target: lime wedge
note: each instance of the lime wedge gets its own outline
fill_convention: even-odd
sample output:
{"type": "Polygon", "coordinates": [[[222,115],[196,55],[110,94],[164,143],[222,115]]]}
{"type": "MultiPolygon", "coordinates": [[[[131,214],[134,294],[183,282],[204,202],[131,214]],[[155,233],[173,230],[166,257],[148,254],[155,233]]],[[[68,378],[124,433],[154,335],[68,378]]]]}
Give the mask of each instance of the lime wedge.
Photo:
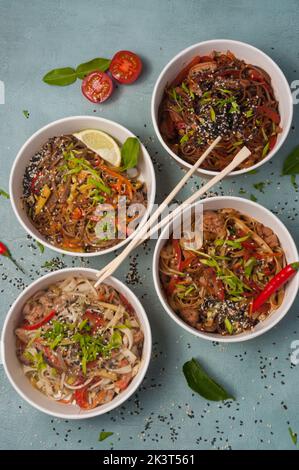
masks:
{"type": "Polygon", "coordinates": [[[99,130],[91,129],[87,129],[73,134],[77,139],[83,142],[86,146],[112,165],[118,167],[121,165],[121,154],[120,149],[118,145],[113,138],[104,132],[99,130]]]}

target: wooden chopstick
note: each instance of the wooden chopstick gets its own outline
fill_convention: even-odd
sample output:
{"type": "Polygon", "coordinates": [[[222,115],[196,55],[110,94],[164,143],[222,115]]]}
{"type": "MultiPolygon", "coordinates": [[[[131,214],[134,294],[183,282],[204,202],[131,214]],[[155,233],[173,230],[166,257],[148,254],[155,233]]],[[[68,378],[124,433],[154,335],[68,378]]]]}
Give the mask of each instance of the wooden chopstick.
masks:
{"type": "MultiPolygon", "coordinates": [[[[181,206],[174,211],[153,228],[149,228],[152,224],[159,216],[185,183],[189,177],[193,174],[196,169],[195,164],[159,207],[146,223],[138,231],[132,240],[123,251],[122,253],[109,263],[106,267],[99,271],[97,275],[98,279],[95,284],[95,288],[100,284],[118,268],[119,266],[135,247],[146,238],[148,238],[147,234],[151,233],[153,229],[158,229],[163,222],[163,225],[169,221],[171,217],[175,216],[182,210],[181,206]]],[[[251,153],[248,148],[243,147],[238,153],[231,163],[228,166],[185,201],[185,204],[192,204],[198,198],[214,185],[217,183],[246,159],[251,153]]],[[[216,141],[214,141],[212,145],[217,145],[216,141]]],[[[209,150],[212,151],[211,146],[205,153],[209,150]]]]}
{"type": "MultiPolygon", "coordinates": [[[[98,272],[97,276],[99,277],[103,275],[105,271],[107,271],[115,264],[119,265],[117,260],[124,252],[128,253],[138,244],[135,241],[136,237],[142,233],[141,238],[145,234],[152,224],[158,219],[160,215],[180,190],[199,167],[215,147],[221,139],[219,135],[212,143],[184,176],[180,181],[173,189],[163,202],[151,216],[148,220],[144,225],[137,229],[136,233],[137,232],[132,240],[122,253],[111,262],[98,272]]],[[[101,283],[97,280],[95,287],[101,283]]]]}
{"type": "Polygon", "coordinates": [[[164,227],[168,222],[181,212],[188,206],[192,204],[211,188],[243,162],[251,153],[248,148],[244,146],[237,154],[229,165],[223,169],[220,173],[210,180],[201,188],[197,191],[179,206],[175,210],[169,214],[153,227],[146,233],[142,240],[140,240],[138,245],[144,243],[142,242],[149,238],[160,229],[164,227]]]}

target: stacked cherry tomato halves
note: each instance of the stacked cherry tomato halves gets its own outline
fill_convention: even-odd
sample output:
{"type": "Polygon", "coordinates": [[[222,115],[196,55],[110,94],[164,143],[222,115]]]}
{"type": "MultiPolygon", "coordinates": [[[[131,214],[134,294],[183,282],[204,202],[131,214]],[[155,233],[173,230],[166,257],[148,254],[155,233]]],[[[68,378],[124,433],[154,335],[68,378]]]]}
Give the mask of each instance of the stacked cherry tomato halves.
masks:
{"type": "MultiPolygon", "coordinates": [[[[114,80],[121,84],[131,84],[135,82],[139,76],[142,70],[142,62],[139,56],[132,52],[124,50],[116,53],[112,59],[109,67],[109,71],[114,80]]],[[[108,73],[100,71],[93,71],[82,80],[82,93],[87,99],[94,103],[101,103],[107,100],[112,95],[114,87],[112,79],[108,73]]]]}

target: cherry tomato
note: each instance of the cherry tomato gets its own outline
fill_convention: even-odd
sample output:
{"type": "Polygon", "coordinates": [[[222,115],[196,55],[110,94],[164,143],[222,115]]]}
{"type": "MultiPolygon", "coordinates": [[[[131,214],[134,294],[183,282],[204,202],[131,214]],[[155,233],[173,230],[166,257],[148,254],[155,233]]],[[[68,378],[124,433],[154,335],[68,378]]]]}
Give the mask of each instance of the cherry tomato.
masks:
{"type": "Polygon", "coordinates": [[[91,73],[84,78],[82,82],[82,92],[85,97],[90,101],[94,103],[99,103],[103,102],[108,99],[111,95],[113,91],[113,83],[110,77],[105,73],[100,71],[96,71],[91,73]]]}
{"type": "Polygon", "coordinates": [[[140,58],[135,53],[128,51],[118,51],[112,59],[109,69],[114,79],[123,84],[130,84],[136,81],[140,74],[142,69],[142,63],[140,58]]]}

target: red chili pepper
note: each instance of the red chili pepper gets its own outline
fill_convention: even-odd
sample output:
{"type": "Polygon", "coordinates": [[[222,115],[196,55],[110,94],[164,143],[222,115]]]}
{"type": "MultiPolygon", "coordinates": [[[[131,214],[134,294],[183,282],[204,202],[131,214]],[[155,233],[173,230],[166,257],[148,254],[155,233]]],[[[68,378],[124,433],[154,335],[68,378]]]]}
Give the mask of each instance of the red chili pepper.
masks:
{"type": "Polygon", "coordinates": [[[34,324],[26,324],[21,326],[22,329],[29,330],[34,330],[39,328],[50,321],[56,314],[56,312],[57,311],[53,310],[42,320],[34,324]]]}
{"type": "Polygon", "coordinates": [[[286,266],[278,273],[271,279],[264,289],[253,302],[251,309],[251,312],[254,312],[260,308],[270,297],[273,294],[298,272],[299,268],[299,262],[295,262],[290,264],[286,266]]]}
{"type": "Polygon", "coordinates": [[[16,261],[12,256],[8,248],[4,243],[0,242],[0,255],[4,256],[8,258],[14,263],[16,267],[22,271],[24,273],[25,273],[23,269],[16,261]]]}
{"type": "Polygon", "coordinates": [[[280,117],[278,113],[274,110],[264,105],[263,106],[259,106],[258,109],[261,113],[265,115],[276,124],[279,124],[280,122],[280,117]]]}
{"type": "Polygon", "coordinates": [[[178,239],[173,239],[172,243],[174,250],[177,262],[177,267],[178,271],[181,271],[182,253],[180,245],[178,239]]]}

